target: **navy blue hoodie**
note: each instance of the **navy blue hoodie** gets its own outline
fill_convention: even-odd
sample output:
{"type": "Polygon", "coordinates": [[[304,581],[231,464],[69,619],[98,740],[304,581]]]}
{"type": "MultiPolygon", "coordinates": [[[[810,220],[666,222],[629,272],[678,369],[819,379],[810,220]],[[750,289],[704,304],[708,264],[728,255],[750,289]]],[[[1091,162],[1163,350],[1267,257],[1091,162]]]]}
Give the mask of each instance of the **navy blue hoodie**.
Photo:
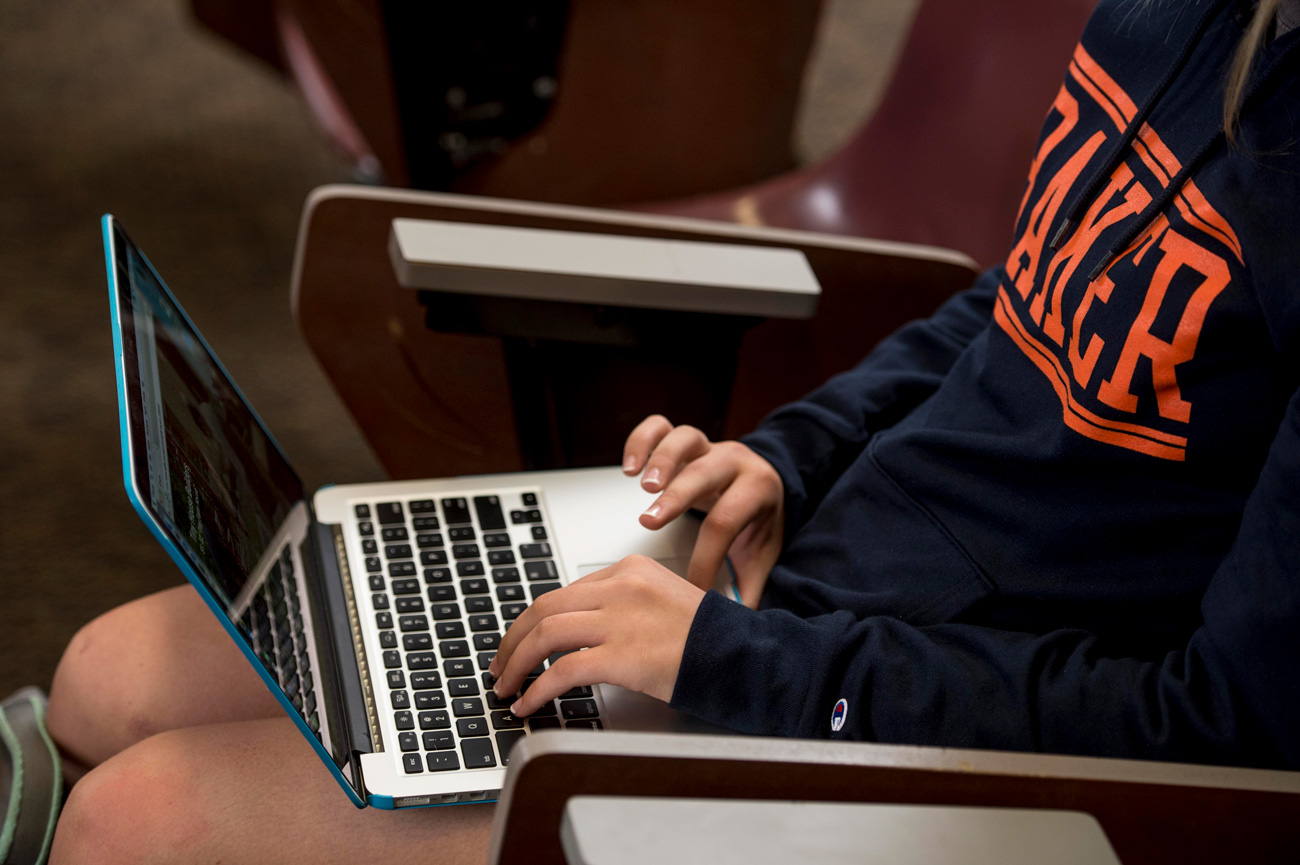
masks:
{"type": "Polygon", "coordinates": [[[1044,125],[1007,259],[925,321],[904,327],[857,367],[771,415],[745,442],[775,466],[786,486],[786,545],[757,612],[710,592],[692,623],[672,705],[732,729],[757,733],[1300,768],[1300,233],[1300,37],[1294,30],[1262,49],[1241,118],[1239,144],[1230,148],[1222,135],[1223,82],[1251,9],[1225,0],[1150,3],[1102,0],[1086,29],[1044,125]]]}

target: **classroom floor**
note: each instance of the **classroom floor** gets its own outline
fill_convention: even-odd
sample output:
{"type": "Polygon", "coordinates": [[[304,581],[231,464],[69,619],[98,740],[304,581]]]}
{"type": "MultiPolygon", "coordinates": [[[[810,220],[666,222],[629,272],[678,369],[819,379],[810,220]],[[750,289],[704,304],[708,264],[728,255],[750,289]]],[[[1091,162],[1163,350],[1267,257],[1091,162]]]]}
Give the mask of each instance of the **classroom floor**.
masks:
{"type": "MultiPolygon", "coordinates": [[[[99,219],[104,211],[118,215],[140,243],[283,445],[308,485],[380,479],[381,470],[293,328],[288,303],[288,282],[300,206],[310,188],[349,179],[349,170],[318,135],[293,89],[262,67],[193,27],[180,0],[5,0],[0,7],[0,333],[0,697],[25,683],[47,686],[63,647],[79,626],[120,603],[180,582],[179,574],[131,509],[122,488],[118,419],[99,219]]],[[[797,146],[806,159],[826,154],[869,114],[918,0],[827,0],[817,55],[809,72],[797,146]]]]}

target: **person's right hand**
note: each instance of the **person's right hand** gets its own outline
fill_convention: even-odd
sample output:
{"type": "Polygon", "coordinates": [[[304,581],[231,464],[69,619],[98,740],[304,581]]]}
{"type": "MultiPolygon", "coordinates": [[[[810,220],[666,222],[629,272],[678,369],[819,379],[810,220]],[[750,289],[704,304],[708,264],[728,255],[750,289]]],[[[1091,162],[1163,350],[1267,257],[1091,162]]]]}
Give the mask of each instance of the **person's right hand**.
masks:
{"type": "Polygon", "coordinates": [[[782,480],[772,465],[742,443],[731,441],[713,443],[698,429],[685,425],[675,427],[662,415],[653,415],[638,424],[625,443],[623,472],[631,477],[645,470],[640,483],[646,491],[661,494],[639,518],[647,529],[659,529],[692,507],[706,512],[688,568],[688,580],[704,590],[711,588],[726,556],[730,554],[743,604],[757,609],[769,573],[781,552],[784,527],[784,493],[782,480]]]}

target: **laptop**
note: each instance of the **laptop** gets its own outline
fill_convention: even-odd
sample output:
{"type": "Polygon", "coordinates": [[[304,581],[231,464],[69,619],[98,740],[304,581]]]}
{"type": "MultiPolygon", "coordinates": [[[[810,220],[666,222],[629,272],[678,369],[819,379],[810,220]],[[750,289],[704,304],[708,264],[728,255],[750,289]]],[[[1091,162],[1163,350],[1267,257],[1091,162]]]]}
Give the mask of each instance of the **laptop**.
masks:
{"type": "Polygon", "coordinates": [[[652,557],[681,574],[688,563],[697,527],[689,517],[651,533],[635,520],[649,498],[616,467],[337,486],[308,494],[285,454],[145,256],[110,214],[101,222],[110,290],[126,492],[137,512],[199,593],[354,804],[388,809],[495,800],[513,745],[544,729],[682,731],[713,730],[643,695],[605,684],[574,689],[525,720],[492,694],[486,669],[507,626],[536,598],[635,552],[652,557]]]}

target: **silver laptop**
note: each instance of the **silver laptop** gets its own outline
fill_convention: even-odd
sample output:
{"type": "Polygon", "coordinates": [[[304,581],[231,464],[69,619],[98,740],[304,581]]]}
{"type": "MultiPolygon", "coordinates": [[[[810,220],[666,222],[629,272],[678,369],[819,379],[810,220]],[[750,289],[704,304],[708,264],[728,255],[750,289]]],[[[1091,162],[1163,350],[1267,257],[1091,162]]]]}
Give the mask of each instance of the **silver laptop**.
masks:
{"type": "Polygon", "coordinates": [[[697,530],[688,518],[652,534],[635,520],[648,501],[636,482],[609,468],[324,487],[310,497],[283,452],[145,257],[111,216],[103,217],[103,234],[111,299],[126,491],[137,511],[236,642],[355,804],[399,808],[496,799],[514,743],[543,729],[705,730],[709,728],[647,697],[610,686],[576,688],[525,720],[492,694],[486,670],[506,627],[537,597],[633,553],[642,553],[684,574],[697,530]]]}

